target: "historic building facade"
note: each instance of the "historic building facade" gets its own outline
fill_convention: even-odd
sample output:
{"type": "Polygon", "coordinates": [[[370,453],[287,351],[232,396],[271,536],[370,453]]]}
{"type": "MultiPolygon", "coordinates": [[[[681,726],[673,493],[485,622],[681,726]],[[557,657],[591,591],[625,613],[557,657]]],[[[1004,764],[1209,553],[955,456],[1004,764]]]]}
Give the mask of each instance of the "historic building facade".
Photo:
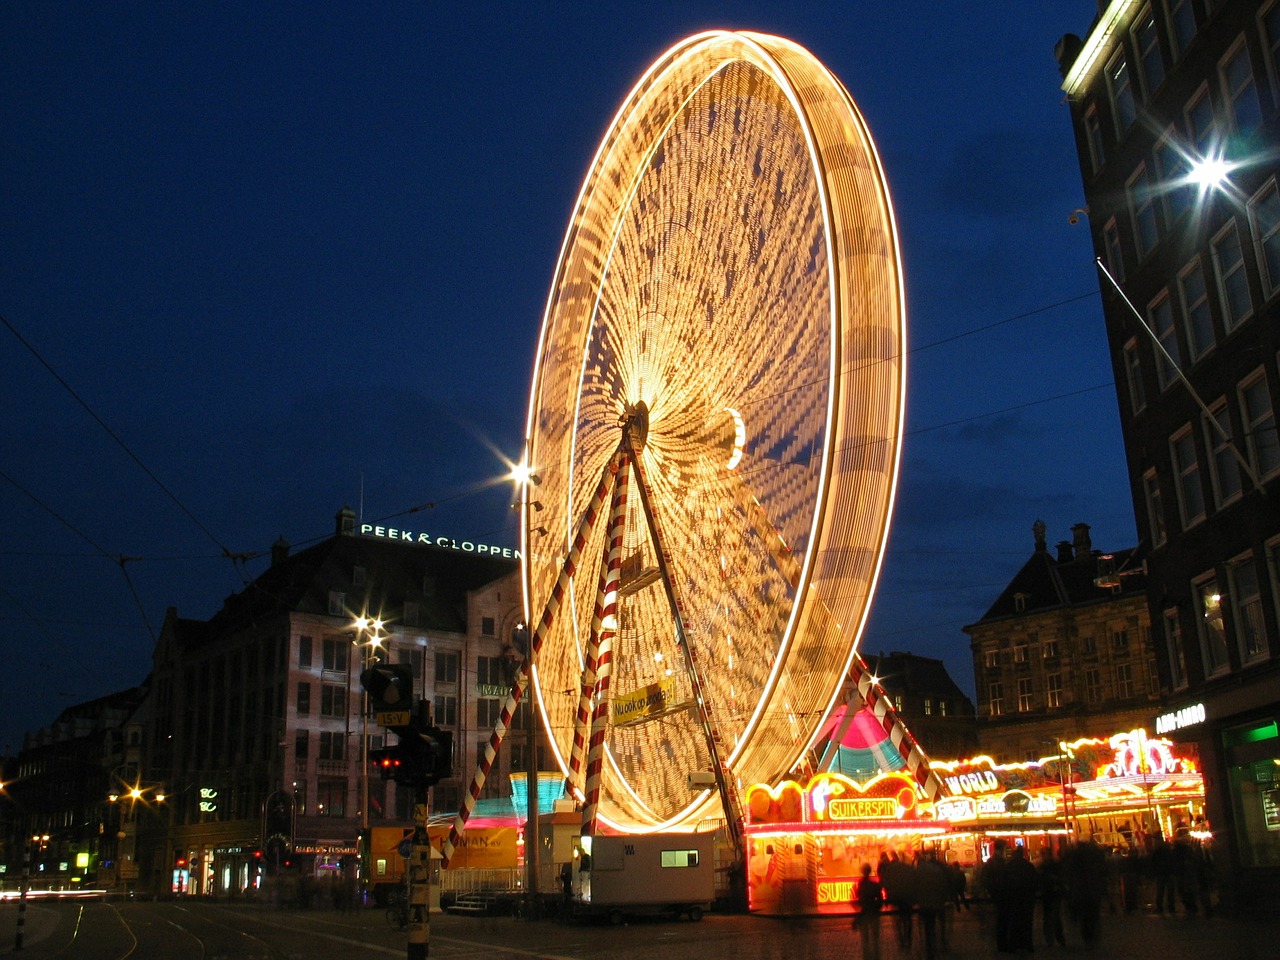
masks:
{"type": "Polygon", "coordinates": [[[1033,527],[1035,549],[980,621],[962,628],[970,636],[978,707],[978,748],[999,762],[1028,760],[1054,753],[1060,743],[1150,726],[1158,703],[1156,671],[1146,599],[1143,560],[1134,548],[1107,554],[1093,550],[1088,524],[1075,524],[1071,541],[1060,541],[1055,552],[1048,550],[1045,525],[1038,520],[1033,527]]]}
{"type": "MultiPolygon", "coordinates": [[[[151,684],[151,773],[169,787],[170,837],[175,873],[185,860],[187,875],[175,881],[192,892],[235,893],[254,885],[256,877],[288,866],[306,876],[354,878],[363,828],[413,818],[412,792],[368,773],[367,754],[391,736],[365,717],[360,672],[376,659],[411,664],[419,698],[430,704],[434,724],[454,734],[454,777],[432,788],[431,808],[454,809],[476,765],[476,744],[487,739],[507,691],[523,627],[517,558],[416,541],[384,526],[359,528],[351,510],[338,513],[336,535],[292,556],[283,542],[273,548],[272,565],[207,621],[184,620],[170,609],[156,647],[151,684]]],[[[524,730],[515,730],[486,785],[487,795],[510,794],[510,767],[520,771],[527,755],[524,730]]]]}
{"type": "Polygon", "coordinates": [[[1280,896],[1280,577],[1279,443],[1274,412],[1280,398],[1280,10],[1277,0],[1154,0],[1104,3],[1084,38],[1066,35],[1057,50],[1074,129],[1094,250],[1111,277],[1099,280],[1135,513],[1149,571],[1148,600],[1162,687],[1158,732],[1197,743],[1206,775],[1206,806],[1223,877],[1280,896]]]}

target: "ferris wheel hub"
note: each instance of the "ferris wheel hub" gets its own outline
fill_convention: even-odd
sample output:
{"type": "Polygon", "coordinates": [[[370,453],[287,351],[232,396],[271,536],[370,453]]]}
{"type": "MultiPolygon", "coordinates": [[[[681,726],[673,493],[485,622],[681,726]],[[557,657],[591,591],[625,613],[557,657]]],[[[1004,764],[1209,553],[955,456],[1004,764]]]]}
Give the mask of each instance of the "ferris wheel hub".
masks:
{"type": "Polygon", "coordinates": [[[624,433],[630,437],[633,447],[637,451],[643,449],[647,440],[649,425],[649,413],[647,405],[643,400],[633,405],[628,405],[622,421],[624,433]]]}

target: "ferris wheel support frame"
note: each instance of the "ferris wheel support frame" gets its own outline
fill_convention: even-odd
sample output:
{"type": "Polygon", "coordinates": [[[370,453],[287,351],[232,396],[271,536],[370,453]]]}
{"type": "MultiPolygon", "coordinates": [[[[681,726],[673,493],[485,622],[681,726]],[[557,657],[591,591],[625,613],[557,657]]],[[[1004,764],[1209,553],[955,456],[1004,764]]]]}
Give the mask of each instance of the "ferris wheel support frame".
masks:
{"type": "MultiPolygon", "coordinates": [[[[607,461],[598,485],[581,519],[571,546],[551,591],[538,624],[530,638],[529,645],[488,742],[483,757],[479,762],[470,787],[456,816],[442,848],[442,864],[447,867],[471,813],[478,799],[499,748],[509,728],[517,706],[527,693],[536,656],[557,615],[575,572],[588,536],[593,528],[613,484],[613,479],[625,461],[625,453],[620,451],[607,461]]],[[[536,782],[526,785],[530,791],[536,791],[536,782]]]]}
{"type": "Polygon", "coordinates": [[[623,437],[630,451],[630,462],[635,473],[637,490],[655,553],[656,562],[672,613],[677,643],[680,647],[712,764],[712,771],[721,800],[728,832],[735,854],[740,857],[742,853],[742,820],[741,805],[733,784],[729,783],[727,767],[721,757],[720,744],[722,740],[719,730],[715,725],[705,693],[706,685],[694,651],[687,638],[683,608],[671,577],[670,557],[654,511],[650,492],[634,441],[629,433],[623,437]]]}

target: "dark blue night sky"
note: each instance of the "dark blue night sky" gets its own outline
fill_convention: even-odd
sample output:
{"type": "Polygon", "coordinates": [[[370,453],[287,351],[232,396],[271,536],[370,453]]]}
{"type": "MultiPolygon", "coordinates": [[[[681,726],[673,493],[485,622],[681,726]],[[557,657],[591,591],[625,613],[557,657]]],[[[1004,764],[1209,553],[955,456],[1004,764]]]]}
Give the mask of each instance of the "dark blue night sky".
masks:
{"type": "Polygon", "coordinates": [[[297,547],[330,534],[341,505],[443,535],[516,545],[510,488],[492,482],[519,453],[535,340],[569,212],[598,141],[632,83],[669,45],[698,30],[718,27],[777,32],[807,46],[843,80],[869,121],[895,198],[909,294],[908,434],[890,550],[863,648],[943,657],[962,688],[973,689],[965,625],[978,619],[1032,549],[1031,523],[1042,517],[1054,542],[1085,521],[1103,550],[1133,545],[1135,536],[1087,223],[1067,224],[1083,194],[1053,48],[1062,33],[1086,34],[1096,3],[723,3],[51,4],[16,0],[0,9],[0,358],[0,504],[7,534],[0,546],[0,748],[19,749],[23,732],[49,724],[65,706],[141,682],[166,607],[202,619],[266,567],[269,545],[281,535],[297,547]]]}

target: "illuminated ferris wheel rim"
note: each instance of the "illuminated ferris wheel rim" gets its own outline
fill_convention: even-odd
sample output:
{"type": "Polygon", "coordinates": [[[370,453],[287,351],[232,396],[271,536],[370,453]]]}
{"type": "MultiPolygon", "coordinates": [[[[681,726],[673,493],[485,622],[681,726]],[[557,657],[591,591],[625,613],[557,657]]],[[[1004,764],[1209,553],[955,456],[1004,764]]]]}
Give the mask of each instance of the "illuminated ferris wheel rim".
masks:
{"type": "MultiPolygon", "coordinates": [[[[638,82],[608,131],[578,198],[580,210],[597,176],[607,167],[610,157],[604,146],[616,147],[624,141],[624,129],[637,122],[645,107],[636,96],[653,74],[677,73],[685,62],[692,61],[705,46],[724,43],[741,44],[752,57],[727,57],[688,89],[680,108],[670,112],[661,131],[651,138],[647,152],[635,163],[633,180],[615,209],[608,252],[591,312],[597,315],[617,246],[622,240],[622,224],[643,181],[649,160],[665,145],[668,133],[685,114],[685,108],[728,67],[744,61],[762,69],[785,96],[804,139],[821,202],[823,246],[828,269],[834,278],[838,270],[832,236],[830,201],[822,173],[823,167],[813,129],[791,81],[779,61],[749,35],[722,31],[711,31],[692,37],[673,48],[638,82]]],[[[794,637],[795,622],[803,607],[799,600],[808,583],[813,554],[807,553],[784,635],[783,647],[737,744],[725,760],[731,765],[748,743],[766,708],[794,637]]],[[[832,335],[828,352],[828,381],[833,384],[837,381],[840,344],[838,298],[832,297],[827,308],[832,335]]],[[[823,504],[830,482],[829,464],[835,432],[826,429],[814,503],[823,504]]],[[[570,516],[575,494],[574,473],[570,470],[563,507],[570,516]]],[[[584,339],[578,383],[586,381],[590,342],[584,339]]],[[[839,390],[827,390],[827,423],[832,423],[839,390]]],[[[815,508],[810,522],[809,541],[815,540],[824,514],[815,508]]],[[[577,438],[575,434],[569,450],[569,463],[577,462],[577,438]]],[[[570,227],[561,257],[567,256],[574,228],[570,227]]],[[[580,417],[584,392],[580,390],[574,420],[580,417]]],[[[540,686],[535,683],[540,709],[545,710],[540,686]]],[[[559,762],[564,762],[553,737],[551,746],[559,762]]],[[[579,637],[579,654],[584,654],[585,645],[579,637]]],[[[568,595],[571,608],[576,599],[572,592],[568,595]]],[[[737,422],[742,423],[741,414],[734,411],[737,422]]],[[[575,616],[570,622],[580,624],[575,616]]]]}
{"type": "MultiPolygon", "coordinates": [[[[833,452],[841,434],[837,420],[843,414],[841,382],[846,302],[841,293],[843,264],[836,246],[840,241],[819,137],[795,83],[771,48],[811,56],[792,42],[762,35],[712,31],[693,36],[674,46],[646,71],[623,101],[595,155],[579,194],[559,255],[539,337],[538,356],[544,358],[559,313],[562,282],[574,253],[585,212],[592,208],[601,177],[627,145],[628,133],[643,115],[650,99],[663,89],[663,81],[712,49],[720,57],[716,65],[686,91],[681,108],[671,110],[659,135],[651,137],[641,162],[630,162],[631,180],[619,199],[609,200],[608,254],[600,271],[591,306],[592,315],[598,315],[612,263],[623,234],[623,223],[651,159],[693,98],[731,64],[745,62],[762,70],[785,98],[791,117],[803,137],[822,221],[823,254],[828,274],[827,321],[830,333],[826,351],[826,418],[808,539],[780,650],[747,723],[726,761],[731,765],[746,750],[767,709],[779,707],[770,701],[795,639],[797,623],[802,614],[829,511],[824,507],[832,487],[833,452]]],[[[861,132],[861,144],[879,180],[881,210],[895,268],[900,261],[897,234],[883,181],[879,159],[856,106],[838,81],[822,68],[861,132]]],[[[531,389],[527,431],[526,465],[532,470],[547,471],[548,466],[536,463],[539,403],[545,371],[540,359],[531,389]]],[[[534,608],[531,535],[535,523],[525,497],[522,503],[523,582],[527,610],[534,608]]],[[[884,506],[886,530],[901,456],[900,442],[905,374],[899,378],[888,492],[884,506]]],[[[566,459],[568,479],[562,499],[566,518],[572,516],[579,486],[592,478],[575,474],[580,434],[573,432],[566,459]]],[[[578,359],[578,390],[572,415],[575,424],[582,415],[590,336],[582,341],[578,359]]],[[[689,821],[690,811],[707,806],[705,793],[661,826],[689,821]]],[[[550,713],[542,683],[535,670],[533,688],[539,710],[546,719],[550,713]]],[[[884,541],[881,536],[869,580],[873,590],[882,565],[884,541]]],[[[897,324],[901,334],[902,277],[900,269],[893,269],[898,311],[897,324]]],[[[575,629],[583,623],[574,590],[566,597],[575,629]]],[[[853,636],[861,632],[870,603],[859,610],[853,636]]],[[[566,767],[560,744],[555,736],[549,738],[558,763],[566,767]]],[[[835,684],[820,711],[825,714],[838,694],[839,684],[835,684]]],[[[841,670],[846,672],[857,651],[851,642],[841,670]]],[[[807,742],[796,743],[796,756],[808,746],[807,742]]],[[[593,574],[585,570],[578,575],[589,580],[593,574]]],[[[566,546],[572,528],[564,527],[566,546]]],[[[577,646],[580,661],[584,648],[580,640],[577,646]]]]}

